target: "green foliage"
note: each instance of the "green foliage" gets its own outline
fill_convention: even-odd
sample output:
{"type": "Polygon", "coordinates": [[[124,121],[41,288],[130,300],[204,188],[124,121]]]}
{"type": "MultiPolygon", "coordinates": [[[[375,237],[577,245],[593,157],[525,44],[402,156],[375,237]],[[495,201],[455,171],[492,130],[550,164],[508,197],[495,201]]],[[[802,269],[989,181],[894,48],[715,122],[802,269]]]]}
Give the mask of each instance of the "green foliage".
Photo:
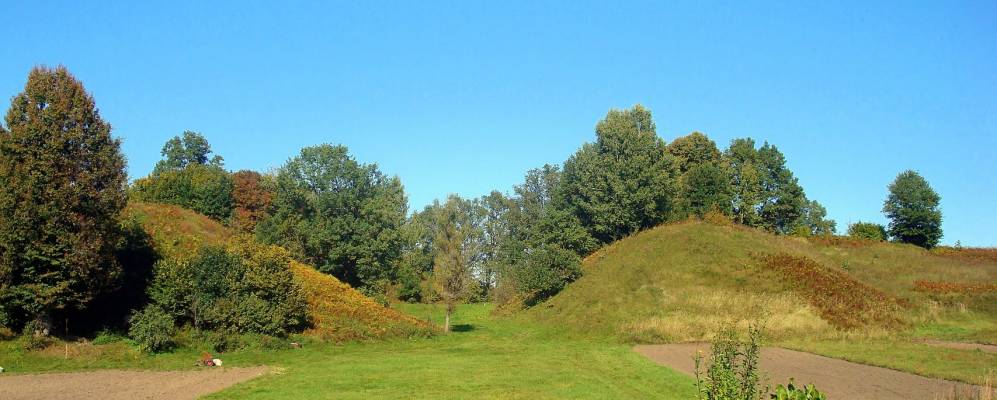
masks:
{"type": "Polygon", "coordinates": [[[472,272],[473,258],[476,254],[474,236],[476,232],[473,220],[466,218],[467,214],[460,210],[463,201],[455,195],[451,195],[436,216],[436,223],[437,231],[434,240],[435,253],[434,257],[432,279],[434,289],[436,294],[447,307],[447,319],[443,331],[448,332],[450,327],[449,318],[457,303],[468,299],[472,292],[473,277],[472,272]]]}
{"type": "Polygon", "coordinates": [[[684,174],[697,165],[712,163],[719,163],[721,159],[721,154],[715,143],[705,135],[699,132],[693,132],[689,135],[677,138],[670,143],[667,147],[668,152],[675,157],[676,165],[680,173],[684,174]]]}
{"type": "Polygon", "coordinates": [[[701,353],[696,355],[695,362],[696,366],[695,371],[698,400],[760,400],[767,391],[767,387],[761,386],[758,366],[761,334],[760,329],[753,327],[749,330],[749,340],[741,343],[737,338],[736,331],[730,326],[720,331],[712,343],[710,360],[705,372],[701,370],[703,357],[701,353]]]}
{"type": "Polygon", "coordinates": [[[848,234],[850,237],[875,241],[884,241],[887,237],[887,232],[885,227],[881,224],[862,222],[862,221],[849,225],[848,234]]]}
{"type": "Polygon", "coordinates": [[[129,321],[130,326],[129,331],[129,336],[138,343],[139,347],[144,351],[153,353],[167,350],[174,345],[173,338],[176,331],[173,318],[170,314],[156,305],[150,305],[132,316],[129,321]]]}
{"type": "Polygon", "coordinates": [[[235,240],[227,250],[219,247],[205,247],[195,256],[189,259],[169,259],[157,263],[155,276],[149,290],[149,296],[153,303],[160,307],[180,324],[189,324],[198,329],[207,329],[241,333],[259,333],[280,336],[302,328],[306,321],[306,306],[304,295],[289,268],[290,258],[286,251],[277,247],[260,245],[248,240],[235,240]]]}
{"type": "Polygon", "coordinates": [[[153,175],[157,175],[164,172],[181,170],[185,168],[189,165],[207,165],[223,167],[223,159],[220,155],[215,155],[209,159],[209,155],[212,151],[208,142],[204,136],[197,132],[191,131],[185,131],[182,136],[176,136],[169,140],[163,147],[161,152],[163,159],[157,163],[154,168],[153,175]]]}
{"type": "Polygon", "coordinates": [[[683,177],[681,184],[682,191],[681,196],[681,203],[686,212],[697,217],[702,217],[711,210],[715,210],[727,215],[732,214],[732,190],[730,184],[730,178],[726,172],[716,164],[711,162],[692,165],[683,177]]]}
{"type": "Polygon", "coordinates": [[[217,220],[226,220],[232,214],[233,204],[233,179],[224,169],[217,165],[189,164],[179,169],[166,169],[147,177],[136,180],[130,187],[130,193],[133,199],[143,201],[176,205],[193,210],[217,220]]]}
{"type": "Polygon", "coordinates": [[[596,126],[597,142],[583,145],[581,149],[565,162],[560,192],[566,208],[577,217],[583,227],[600,243],[604,244],[665,221],[673,210],[672,199],[675,191],[673,159],[666,151],[665,143],[656,134],[650,111],[638,104],[629,110],[612,110],[596,126]]]}
{"type": "Polygon", "coordinates": [[[884,204],[883,211],[890,220],[889,227],[889,234],[894,240],[904,243],[909,243],[926,248],[931,248],[937,245],[942,235],[942,215],[939,207],[940,197],[930,186],[927,181],[916,172],[910,169],[899,174],[894,182],[889,185],[889,194],[884,204]]]}
{"type": "Polygon", "coordinates": [[[274,213],[257,225],[257,235],[263,242],[280,245],[291,251],[296,258],[356,287],[368,286],[380,280],[389,279],[399,258],[402,245],[400,229],[405,220],[407,201],[400,180],[396,177],[385,176],[374,164],[361,164],[350,157],[345,146],[321,145],[302,149],[300,155],[288,161],[277,173],[274,197],[274,213]]]}
{"type": "Polygon", "coordinates": [[[232,174],[233,187],[232,194],[232,202],[233,208],[231,225],[240,231],[248,233],[254,231],[257,224],[269,215],[269,210],[272,204],[273,196],[272,179],[267,179],[262,175],[254,171],[243,170],[232,174]]]}
{"type": "Polygon", "coordinates": [[[575,253],[555,245],[533,248],[525,257],[525,261],[521,267],[515,270],[516,285],[520,292],[527,296],[526,305],[533,305],[558,293],[569,283],[574,281],[582,275],[579,256],[575,253]]]}
{"type": "Polygon", "coordinates": [[[827,211],[820,203],[815,200],[806,201],[798,223],[798,228],[802,229],[804,236],[823,236],[834,235],[836,228],[836,221],[826,218],[827,211]]]}
{"type": "Polygon", "coordinates": [[[819,391],[811,384],[800,387],[795,386],[793,381],[791,378],[789,383],[787,386],[779,385],[776,387],[774,392],[770,395],[770,399],[775,400],[826,400],[827,396],[819,391]]]}
{"type": "Polygon", "coordinates": [[[30,317],[47,324],[53,311],[84,308],[96,296],[112,288],[118,283],[122,270],[114,255],[121,236],[118,218],[126,203],[124,159],[120,151],[120,142],[111,136],[111,127],[99,115],[91,95],[64,67],[54,68],[36,67],[30,73],[23,92],[13,97],[5,119],[8,130],[0,130],[0,301],[12,325],[17,326],[30,317]]]}

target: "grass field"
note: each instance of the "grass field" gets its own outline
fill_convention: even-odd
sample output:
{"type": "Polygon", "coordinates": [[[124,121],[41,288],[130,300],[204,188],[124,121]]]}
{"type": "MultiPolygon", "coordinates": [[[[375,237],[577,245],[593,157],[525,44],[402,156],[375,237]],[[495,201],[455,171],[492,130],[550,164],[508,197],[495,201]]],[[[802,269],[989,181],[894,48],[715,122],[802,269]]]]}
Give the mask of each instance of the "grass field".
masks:
{"type": "MultiPolygon", "coordinates": [[[[516,319],[490,317],[491,305],[475,304],[460,306],[454,318],[455,333],[427,339],[401,339],[340,345],[321,343],[306,344],[302,349],[271,351],[246,350],[219,355],[228,366],[268,365],[278,372],[237,386],[208,397],[212,399],[378,399],[501,398],[505,399],[580,398],[598,399],[619,398],[689,399],[694,395],[692,379],[669,369],[658,366],[632,351],[628,346],[602,339],[564,338],[557,331],[516,319]]],[[[0,363],[14,373],[108,368],[149,369],[191,369],[200,352],[190,348],[155,356],[141,355],[124,343],[99,346],[102,355],[93,357],[77,355],[65,361],[58,345],[44,352],[0,351],[0,363]]],[[[399,308],[416,317],[439,322],[442,317],[442,306],[401,304],[399,308]]]]}

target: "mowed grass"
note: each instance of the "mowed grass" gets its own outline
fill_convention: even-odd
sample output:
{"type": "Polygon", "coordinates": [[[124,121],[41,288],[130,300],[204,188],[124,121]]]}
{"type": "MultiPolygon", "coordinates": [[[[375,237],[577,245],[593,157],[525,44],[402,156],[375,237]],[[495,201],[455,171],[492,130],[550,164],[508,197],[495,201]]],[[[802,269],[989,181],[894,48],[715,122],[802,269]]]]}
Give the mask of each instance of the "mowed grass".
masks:
{"type": "MultiPolygon", "coordinates": [[[[274,373],[233,387],[207,397],[211,399],[506,399],[596,399],[617,398],[688,399],[694,397],[693,379],[673,370],[659,366],[632,351],[629,346],[600,338],[564,337],[559,331],[516,318],[492,318],[490,304],[461,305],[454,317],[455,332],[426,339],[399,339],[341,344],[307,342],[302,349],[269,350],[244,350],[214,355],[223,359],[226,367],[265,365],[271,367],[274,373]]],[[[198,369],[192,364],[199,358],[201,349],[187,348],[152,356],[142,354],[124,342],[92,347],[90,354],[75,353],[65,360],[60,345],[34,352],[11,351],[17,342],[0,342],[0,364],[13,373],[66,371],[96,369],[198,369]]],[[[402,304],[396,307],[419,319],[442,323],[443,306],[402,304]]]]}
{"type": "MultiPolygon", "coordinates": [[[[455,333],[430,339],[400,340],[371,343],[313,347],[259,361],[279,368],[281,372],[245,383],[208,397],[212,399],[279,398],[298,399],[471,399],[618,398],[688,399],[694,396],[693,379],[654,364],[630,350],[628,346],[597,339],[564,339],[554,330],[542,329],[521,320],[489,317],[491,305],[462,305],[454,317],[455,333]]],[[[405,311],[419,318],[442,323],[442,307],[429,305],[400,305],[405,311]]]]}

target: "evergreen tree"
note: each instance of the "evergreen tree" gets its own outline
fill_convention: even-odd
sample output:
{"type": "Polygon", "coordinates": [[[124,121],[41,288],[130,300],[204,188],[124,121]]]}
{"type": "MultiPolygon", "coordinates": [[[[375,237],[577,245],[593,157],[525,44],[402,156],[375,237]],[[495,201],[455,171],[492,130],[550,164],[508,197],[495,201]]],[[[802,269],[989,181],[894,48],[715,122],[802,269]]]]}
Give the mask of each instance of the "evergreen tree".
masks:
{"type": "Polygon", "coordinates": [[[893,183],[888,186],[889,194],[884,204],[883,211],[889,220],[889,234],[894,240],[905,243],[909,243],[926,248],[931,248],[937,245],[942,235],[941,223],[942,215],[939,207],[940,197],[930,186],[927,181],[916,172],[910,169],[899,174],[893,183]]]}
{"type": "Polygon", "coordinates": [[[13,98],[5,120],[8,130],[0,133],[0,306],[7,314],[34,319],[40,332],[50,328],[52,312],[83,308],[97,295],[115,285],[122,270],[113,254],[121,238],[118,216],[126,204],[124,158],[120,151],[120,142],[111,136],[111,127],[100,116],[92,97],[64,66],[55,68],[37,67],[31,71],[24,91],[13,98]]]}

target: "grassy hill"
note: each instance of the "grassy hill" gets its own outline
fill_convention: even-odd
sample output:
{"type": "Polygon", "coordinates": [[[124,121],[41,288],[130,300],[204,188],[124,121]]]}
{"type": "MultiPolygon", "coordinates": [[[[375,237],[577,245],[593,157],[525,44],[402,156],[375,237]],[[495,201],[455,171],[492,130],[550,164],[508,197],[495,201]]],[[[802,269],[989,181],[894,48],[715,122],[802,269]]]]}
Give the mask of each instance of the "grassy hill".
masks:
{"type": "MultiPolygon", "coordinates": [[[[434,329],[428,324],[392,309],[386,308],[333,277],[301,263],[293,262],[290,268],[305,290],[312,326],[304,333],[324,340],[337,342],[388,337],[426,336],[434,329]]],[[[131,202],[124,215],[137,221],[151,237],[156,252],[164,257],[180,257],[191,254],[204,245],[224,245],[235,233],[216,221],[190,210],[171,205],[131,202]]]]}
{"type": "Polygon", "coordinates": [[[927,251],[913,246],[837,239],[813,240],[773,235],[753,229],[696,222],[685,222],[661,226],[632,236],[604,248],[583,260],[584,276],[555,297],[526,312],[529,318],[551,325],[568,327],[568,334],[610,335],[626,342],[659,343],[707,340],[724,323],[743,327],[762,322],[770,341],[783,346],[934,376],[978,382],[997,362],[997,355],[978,351],[959,351],[927,345],[926,339],[988,343],[997,343],[997,261],[986,255],[990,250],[957,250],[927,251]]]}

